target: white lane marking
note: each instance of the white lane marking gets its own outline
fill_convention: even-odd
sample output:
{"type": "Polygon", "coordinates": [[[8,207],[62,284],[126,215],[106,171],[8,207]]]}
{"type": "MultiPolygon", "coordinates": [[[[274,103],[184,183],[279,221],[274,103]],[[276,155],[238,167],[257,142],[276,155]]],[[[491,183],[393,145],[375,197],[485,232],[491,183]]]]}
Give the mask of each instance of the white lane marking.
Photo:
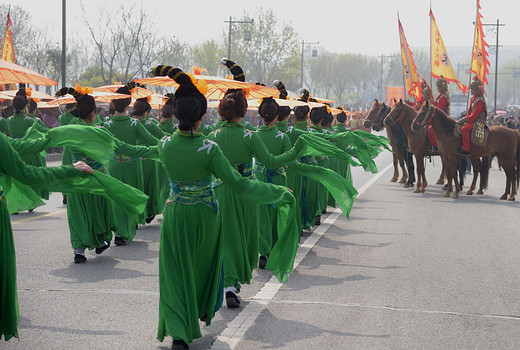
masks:
{"type": "MultiPolygon", "coordinates": [[[[282,285],[273,275],[260,290],[256,294],[235,318],[230,322],[226,328],[217,338],[210,349],[215,350],[233,350],[243,338],[248,329],[253,325],[256,319],[272,300],[282,285]]],[[[342,213],[340,208],[336,208],[312,233],[299,247],[295,259],[293,270],[294,271],[309,252],[328,229],[342,213]]],[[[390,164],[373,177],[364,185],[358,190],[358,197],[360,196],[394,165],[390,164]]]]}
{"type": "Polygon", "coordinates": [[[378,309],[394,311],[399,311],[432,314],[475,317],[490,318],[509,319],[513,320],[520,321],[520,316],[510,315],[483,314],[473,313],[468,313],[451,311],[429,310],[425,310],[405,308],[386,306],[368,305],[353,303],[337,303],[325,302],[303,301],[291,301],[285,300],[283,301],[273,301],[273,303],[288,304],[307,304],[311,305],[313,304],[347,307],[354,307],[363,308],[378,309]]]}

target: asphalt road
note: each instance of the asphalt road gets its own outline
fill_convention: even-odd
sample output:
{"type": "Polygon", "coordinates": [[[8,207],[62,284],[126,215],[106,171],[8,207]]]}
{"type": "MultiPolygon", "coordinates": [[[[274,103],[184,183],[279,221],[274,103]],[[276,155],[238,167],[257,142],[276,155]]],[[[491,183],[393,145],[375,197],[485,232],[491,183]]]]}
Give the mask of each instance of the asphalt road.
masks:
{"type": "MultiPolygon", "coordinates": [[[[240,295],[244,305],[237,311],[222,307],[210,327],[202,326],[203,337],[191,344],[190,349],[451,349],[520,349],[520,259],[518,253],[520,242],[518,203],[498,200],[505,186],[505,175],[494,166],[490,174],[490,189],[482,196],[462,196],[458,199],[443,198],[440,186],[434,184],[440,171],[440,162],[438,158],[427,164],[427,176],[430,183],[426,193],[416,194],[396,183],[390,183],[391,171],[376,176],[354,168],[355,186],[362,192],[354,205],[350,220],[329,210],[317,232],[303,234],[298,265],[284,285],[273,284],[269,271],[257,270],[250,286],[244,286],[240,295]]],[[[149,225],[140,226],[135,241],[122,247],[111,246],[102,256],[89,251],[87,264],[75,265],[69,239],[65,206],[61,204],[61,194],[53,194],[47,205],[31,212],[12,216],[16,247],[20,314],[19,339],[0,343],[0,349],[166,349],[172,345],[169,338],[162,343],[156,340],[158,312],[158,259],[160,216],[149,225]]],[[[376,161],[383,171],[390,163],[390,153],[384,153],[376,161]]]]}

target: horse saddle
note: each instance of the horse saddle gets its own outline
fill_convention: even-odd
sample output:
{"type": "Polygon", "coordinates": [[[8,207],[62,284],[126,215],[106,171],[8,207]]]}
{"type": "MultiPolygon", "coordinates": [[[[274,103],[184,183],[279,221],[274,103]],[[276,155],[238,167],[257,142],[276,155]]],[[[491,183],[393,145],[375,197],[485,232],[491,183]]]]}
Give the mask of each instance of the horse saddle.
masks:
{"type": "Polygon", "coordinates": [[[486,145],[490,130],[486,124],[479,121],[476,121],[474,125],[473,129],[471,133],[471,141],[473,144],[485,147],[486,145]]]}
{"type": "MultiPolygon", "coordinates": [[[[473,128],[470,136],[472,145],[473,144],[485,147],[486,145],[490,130],[488,126],[484,123],[477,120],[473,128]]],[[[454,135],[457,137],[461,137],[462,133],[461,132],[462,125],[457,124],[454,129],[454,135]]]]}

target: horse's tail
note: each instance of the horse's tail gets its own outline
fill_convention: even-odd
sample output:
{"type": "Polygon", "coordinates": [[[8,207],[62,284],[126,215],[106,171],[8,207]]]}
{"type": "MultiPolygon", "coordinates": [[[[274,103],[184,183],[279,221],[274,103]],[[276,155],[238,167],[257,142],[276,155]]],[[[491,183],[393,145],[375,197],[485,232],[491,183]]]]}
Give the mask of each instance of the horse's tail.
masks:
{"type": "Polygon", "coordinates": [[[466,158],[461,158],[463,157],[459,158],[458,166],[459,180],[460,186],[463,187],[466,173],[468,159],[466,158]]]}
{"type": "Polygon", "coordinates": [[[480,171],[482,189],[487,189],[489,176],[490,162],[490,156],[486,156],[481,158],[482,162],[481,167],[481,173],[480,171]]]}

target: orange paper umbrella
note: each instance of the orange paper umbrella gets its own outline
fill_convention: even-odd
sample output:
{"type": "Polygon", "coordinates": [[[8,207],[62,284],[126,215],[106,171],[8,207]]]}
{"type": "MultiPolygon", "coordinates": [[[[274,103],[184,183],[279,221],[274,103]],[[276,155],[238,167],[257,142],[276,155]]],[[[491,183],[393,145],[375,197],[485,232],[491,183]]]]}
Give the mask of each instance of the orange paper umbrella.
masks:
{"type": "Polygon", "coordinates": [[[38,73],[32,70],[14,63],[3,60],[0,59],[0,84],[6,84],[21,83],[37,85],[45,85],[49,86],[58,84],[57,82],[38,73]]]}
{"type": "Polygon", "coordinates": [[[311,96],[319,102],[322,103],[336,103],[339,102],[334,100],[323,98],[317,97],[311,96]]]}
{"type": "MultiPolygon", "coordinates": [[[[274,99],[278,104],[280,106],[285,106],[292,107],[309,105],[305,102],[296,100],[274,98],[274,99]]],[[[248,100],[248,108],[258,108],[263,100],[248,100]]]]}
{"type": "MultiPolygon", "coordinates": [[[[131,97],[136,99],[145,97],[150,96],[154,94],[154,92],[145,88],[141,87],[135,87],[132,92],[131,97]]],[[[115,93],[119,88],[125,86],[123,85],[107,85],[105,86],[97,87],[91,89],[95,92],[106,92],[115,93]]]]}
{"type": "MultiPolygon", "coordinates": [[[[122,99],[130,97],[125,94],[114,93],[106,92],[97,92],[95,91],[90,94],[98,102],[105,102],[110,103],[114,99],[122,99]]],[[[65,104],[69,104],[76,103],[75,99],[71,94],[67,94],[55,100],[48,102],[49,105],[53,106],[65,104]]]]}
{"type": "MultiPolygon", "coordinates": [[[[32,89],[31,98],[42,100],[54,100],[57,98],[55,97],[32,89]]],[[[1,91],[0,94],[0,99],[12,100],[15,97],[18,90],[8,90],[6,91],[1,91]]]]}
{"type": "MultiPolygon", "coordinates": [[[[159,94],[157,93],[153,93],[153,95],[150,95],[150,100],[148,101],[151,106],[152,109],[159,109],[165,104],[164,95],[159,94]]],[[[130,106],[133,107],[134,103],[135,103],[136,99],[132,99],[130,106]]]]}
{"type": "MultiPolygon", "coordinates": [[[[194,75],[195,79],[200,80],[205,80],[207,84],[208,90],[205,96],[208,99],[217,100],[221,100],[228,89],[243,89],[249,92],[248,99],[260,99],[266,97],[270,97],[277,96],[280,92],[276,89],[259,85],[224,78],[199,75],[194,75]]],[[[168,77],[158,76],[150,78],[136,79],[136,82],[147,85],[157,85],[171,87],[178,87],[178,84],[172,79],[168,77]]]]}

